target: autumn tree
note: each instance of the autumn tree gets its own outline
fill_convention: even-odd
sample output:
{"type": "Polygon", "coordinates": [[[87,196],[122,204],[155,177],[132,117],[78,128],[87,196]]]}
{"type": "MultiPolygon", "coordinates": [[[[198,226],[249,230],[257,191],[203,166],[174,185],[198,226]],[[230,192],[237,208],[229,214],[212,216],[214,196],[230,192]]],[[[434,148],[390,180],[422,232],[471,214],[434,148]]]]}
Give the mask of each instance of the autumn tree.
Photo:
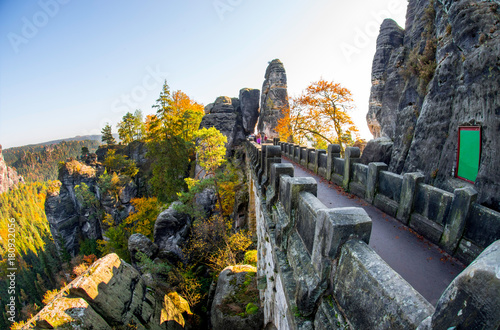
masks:
{"type": "Polygon", "coordinates": [[[195,132],[194,135],[197,140],[196,152],[197,154],[197,160],[199,165],[205,172],[204,176],[209,176],[214,177],[214,183],[220,211],[223,210],[219,187],[216,177],[216,170],[226,162],[225,156],[226,154],[226,150],[225,143],[227,143],[227,137],[224,135],[214,127],[204,128],[195,132]]]}
{"type": "Polygon", "coordinates": [[[204,114],[203,106],[190,99],[186,94],[180,91],[171,92],[166,80],[159,97],[153,107],[157,109],[156,115],[146,117],[146,140],[148,144],[148,157],[152,159],[152,175],[150,182],[153,193],[162,201],[172,201],[176,199],[176,194],[185,187],[184,179],[188,174],[190,163],[195,159],[193,135],[198,128],[204,114]]]}
{"type": "Polygon", "coordinates": [[[351,144],[358,136],[357,134],[358,130],[349,114],[354,108],[351,101],[353,101],[351,92],[340,84],[323,80],[311,83],[302,93],[299,97],[293,99],[291,108],[288,114],[283,118],[279,120],[277,129],[280,135],[292,134],[294,142],[303,143],[309,142],[315,145],[324,147],[328,144],[339,144],[341,148],[341,152],[343,155],[345,146],[351,144]]]}
{"type": "Polygon", "coordinates": [[[109,123],[106,123],[105,127],[103,128],[101,132],[102,134],[101,140],[106,143],[107,146],[111,146],[116,144],[116,140],[113,136],[112,132],[112,128],[110,124],[109,126],[109,123]]]}

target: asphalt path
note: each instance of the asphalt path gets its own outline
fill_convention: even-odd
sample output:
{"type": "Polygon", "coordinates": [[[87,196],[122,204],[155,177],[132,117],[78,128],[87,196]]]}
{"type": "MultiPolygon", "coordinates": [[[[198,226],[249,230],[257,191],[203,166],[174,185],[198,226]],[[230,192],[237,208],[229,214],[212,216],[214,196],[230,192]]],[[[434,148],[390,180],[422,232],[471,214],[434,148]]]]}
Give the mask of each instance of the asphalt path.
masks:
{"type": "MultiPolygon", "coordinates": [[[[317,189],[317,196],[322,203],[329,208],[350,207],[362,207],[372,219],[372,230],[369,244],[381,257],[387,263],[433,305],[435,306],[442,293],[454,278],[464,269],[464,265],[434,244],[430,242],[397,220],[359,198],[344,191],[336,185],[325,180],[293,162],[295,170],[293,176],[300,177],[309,176],[315,178],[318,184],[317,189]]],[[[283,158],[283,163],[291,163],[287,159],[283,158]]]]}

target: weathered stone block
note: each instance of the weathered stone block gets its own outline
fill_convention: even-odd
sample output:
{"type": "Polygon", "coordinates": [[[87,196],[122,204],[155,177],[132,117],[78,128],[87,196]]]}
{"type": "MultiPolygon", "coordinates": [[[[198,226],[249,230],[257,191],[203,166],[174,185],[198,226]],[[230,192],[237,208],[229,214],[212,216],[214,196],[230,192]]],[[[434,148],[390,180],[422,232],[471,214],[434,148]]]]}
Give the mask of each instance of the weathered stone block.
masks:
{"type": "Polygon", "coordinates": [[[410,217],[411,211],[412,213],[417,190],[420,183],[424,178],[423,174],[417,172],[413,173],[405,173],[403,176],[403,181],[401,189],[401,195],[400,202],[397,214],[397,219],[406,224],[408,223],[410,217]]]}
{"type": "Polygon", "coordinates": [[[337,271],[334,280],[334,292],[337,300],[353,326],[360,329],[414,329],[426,318],[434,312],[434,307],[388,265],[364,242],[357,240],[350,240],[343,245],[337,271]]]}
{"type": "Polygon", "coordinates": [[[295,230],[290,236],[287,251],[287,259],[293,271],[293,276],[296,283],[295,300],[299,313],[303,316],[310,316],[314,311],[317,302],[327,287],[327,281],[322,281],[316,273],[312,266],[310,257],[305,248],[300,237],[295,230]]]}
{"type": "MultiPolygon", "coordinates": [[[[322,158],[321,156],[323,155],[325,160],[327,159],[326,156],[326,150],[322,149],[318,149],[317,151],[316,149],[314,160],[314,172],[315,174],[319,174],[320,161],[322,158]]],[[[324,164],[323,167],[326,168],[326,164],[324,164]]]]}
{"type": "Polygon", "coordinates": [[[374,198],[376,194],[376,189],[378,184],[378,180],[380,171],[387,170],[388,166],[384,163],[378,162],[372,162],[374,163],[369,163],[368,168],[366,191],[365,198],[369,203],[373,203],[374,198]]]}
{"type": "Polygon", "coordinates": [[[275,163],[271,165],[270,183],[269,184],[268,190],[270,190],[270,195],[267,201],[268,210],[275,204],[279,195],[280,181],[280,177],[283,175],[287,175],[293,178],[294,174],[294,169],[293,165],[288,163],[287,164],[275,163]]]}
{"type": "Polygon", "coordinates": [[[454,196],[451,207],[449,218],[445,226],[443,234],[441,238],[441,244],[447,252],[453,254],[459,243],[465,229],[466,221],[471,204],[477,199],[477,192],[472,188],[468,187],[466,188],[456,189],[454,192],[454,196]]]}
{"type": "Polygon", "coordinates": [[[356,147],[347,147],[345,151],[345,157],[344,172],[342,185],[347,191],[349,188],[349,184],[351,179],[352,171],[352,167],[353,163],[359,160],[360,154],[360,149],[356,147]]]}
{"type": "Polygon", "coordinates": [[[311,258],[312,264],[315,268],[317,273],[323,278],[327,277],[334,259],[338,258],[342,245],[350,239],[354,237],[364,241],[368,244],[371,233],[372,223],[370,218],[364,209],[360,208],[337,208],[333,209],[323,209],[318,211],[316,226],[314,230],[314,244],[311,258]]]}
{"type": "Polygon", "coordinates": [[[311,177],[303,177],[297,178],[283,177],[280,181],[280,195],[279,199],[283,206],[287,215],[291,217],[297,211],[298,205],[298,197],[300,192],[304,191],[309,192],[316,196],[317,194],[317,184],[315,179],[311,177]]]}
{"type": "Polygon", "coordinates": [[[308,192],[299,192],[299,199],[296,223],[297,232],[299,233],[309,254],[313,253],[312,252],[315,235],[316,220],[318,212],[323,209],[326,209],[326,206],[314,195],[308,192]]]}
{"type": "Polygon", "coordinates": [[[480,254],[478,258],[453,280],[439,300],[436,306],[436,310],[432,318],[432,329],[451,329],[455,328],[470,329],[499,329],[500,323],[500,241],[496,241],[480,254]]]}

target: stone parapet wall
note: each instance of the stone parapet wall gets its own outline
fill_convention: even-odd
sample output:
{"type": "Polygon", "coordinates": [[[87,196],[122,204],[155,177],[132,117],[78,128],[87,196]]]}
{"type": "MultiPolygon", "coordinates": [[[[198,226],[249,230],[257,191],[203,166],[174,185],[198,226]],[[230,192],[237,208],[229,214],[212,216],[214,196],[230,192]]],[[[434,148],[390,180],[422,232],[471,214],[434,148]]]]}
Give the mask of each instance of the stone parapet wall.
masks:
{"type": "Polygon", "coordinates": [[[346,147],[345,157],[340,159],[340,147],[336,145],[329,145],[327,151],[321,149],[317,150],[290,143],[284,143],[276,139],[272,142],[280,148],[282,154],[290,160],[312,171],[319,176],[340,186],[359,197],[364,199],[386,213],[394,217],[465,263],[469,264],[489,245],[500,238],[500,213],[475,203],[477,192],[470,188],[463,188],[457,189],[452,193],[422,183],[424,176],[418,172],[401,175],[390,172],[386,164],[377,162],[366,165],[359,163],[360,155],[359,148],[346,147]],[[307,153],[296,153],[305,149],[307,153]]]}
{"type": "MultiPolygon", "coordinates": [[[[500,324],[500,313],[492,307],[500,305],[500,295],[493,295],[484,289],[486,285],[495,292],[499,292],[500,284],[496,268],[500,261],[500,241],[495,242],[455,279],[437,303],[437,310],[377,255],[368,244],[371,232],[371,219],[362,208],[326,208],[317,197],[317,185],[314,178],[303,177],[295,178],[293,164],[280,164],[280,154],[285,152],[290,159],[296,156],[301,160],[301,149],[289,144],[278,144],[275,139],[274,144],[259,145],[249,141],[246,146],[247,158],[249,170],[257,225],[259,290],[263,304],[266,329],[335,329],[346,328],[373,329],[401,328],[410,329],[438,329],[468,325],[471,321],[476,326],[492,327],[500,324]],[[456,309],[462,303],[474,316],[461,314],[456,309]],[[481,275],[472,286],[468,284],[474,273],[481,275]],[[477,313],[485,307],[487,313],[477,313]]],[[[397,198],[391,189],[384,196],[398,203],[396,214],[408,212],[402,205],[407,199],[414,200],[416,196],[402,190],[418,181],[418,177],[398,177],[389,172],[380,175],[386,168],[384,164],[374,163],[365,168],[355,163],[360,151],[347,149],[344,164],[348,187],[351,183],[350,178],[357,177],[356,181],[375,201],[380,178],[399,182],[401,193],[397,198]]],[[[307,158],[313,158],[315,172],[333,173],[334,157],[327,153],[327,167],[320,166],[321,151],[307,151],[307,158]]],[[[463,191],[454,196],[454,204],[472,202],[468,191],[463,191]]],[[[457,231],[449,229],[446,237],[456,237],[457,231]]],[[[335,151],[335,147],[328,148],[335,151]]]]}

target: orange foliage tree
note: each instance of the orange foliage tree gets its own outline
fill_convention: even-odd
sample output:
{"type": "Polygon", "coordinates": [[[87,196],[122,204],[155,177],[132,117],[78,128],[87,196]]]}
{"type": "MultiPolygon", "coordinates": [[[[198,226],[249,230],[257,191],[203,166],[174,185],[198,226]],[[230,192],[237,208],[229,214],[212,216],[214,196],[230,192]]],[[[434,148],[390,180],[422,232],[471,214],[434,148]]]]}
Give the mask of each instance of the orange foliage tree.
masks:
{"type": "Polygon", "coordinates": [[[326,147],[326,144],[331,144],[335,143],[341,145],[341,153],[343,154],[345,146],[353,143],[358,137],[358,130],[349,114],[350,111],[354,109],[352,102],[353,101],[351,92],[340,84],[323,80],[319,80],[310,84],[302,93],[299,97],[293,98],[291,107],[288,111],[284,111],[284,117],[278,121],[278,125],[276,129],[282,138],[293,136],[293,142],[301,144],[309,142],[318,147],[326,147]]]}

